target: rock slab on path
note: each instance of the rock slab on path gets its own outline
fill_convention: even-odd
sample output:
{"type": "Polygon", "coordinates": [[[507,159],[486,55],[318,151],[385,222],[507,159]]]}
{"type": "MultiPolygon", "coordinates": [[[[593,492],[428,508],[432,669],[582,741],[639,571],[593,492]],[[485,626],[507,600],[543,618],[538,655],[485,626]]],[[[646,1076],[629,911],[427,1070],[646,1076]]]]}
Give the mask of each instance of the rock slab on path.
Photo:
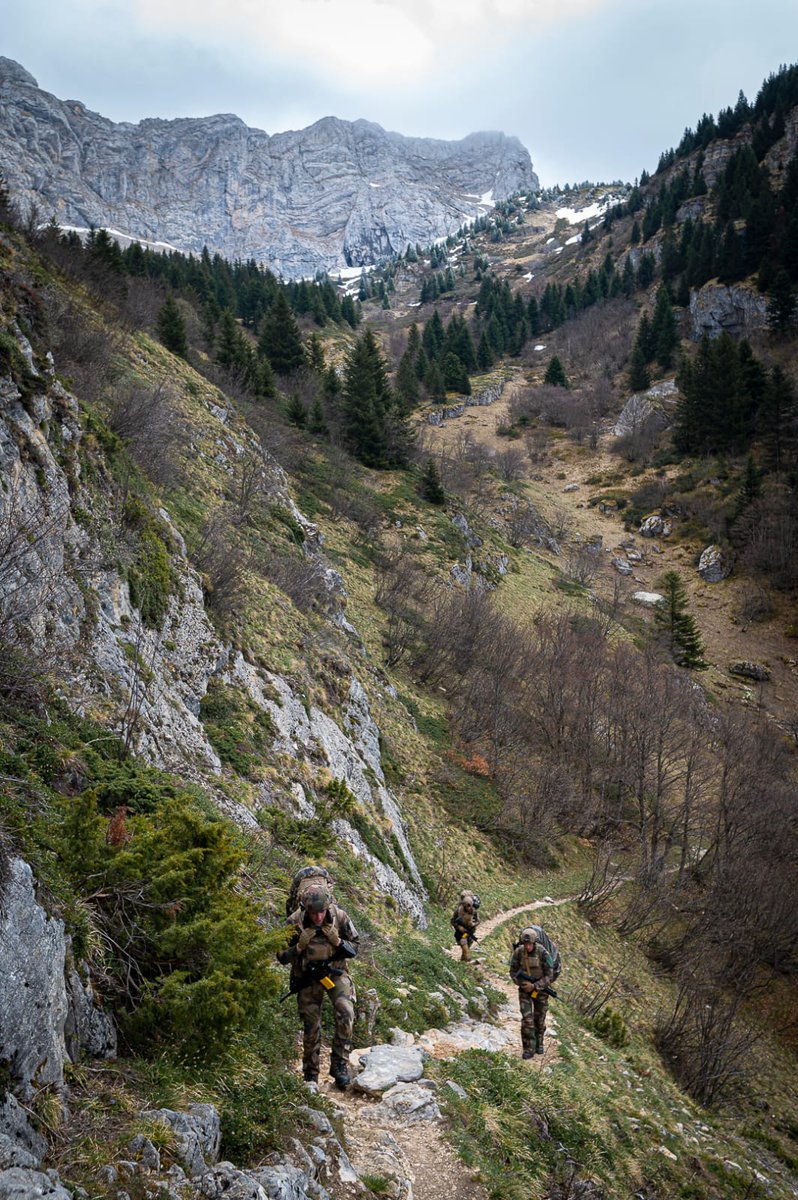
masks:
{"type": "Polygon", "coordinates": [[[426,1052],[418,1046],[399,1046],[382,1044],[374,1047],[359,1057],[360,1064],[364,1069],[354,1080],[353,1085],[356,1089],[368,1095],[379,1097],[389,1089],[401,1082],[410,1083],[420,1079],[423,1074],[426,1052]]]}

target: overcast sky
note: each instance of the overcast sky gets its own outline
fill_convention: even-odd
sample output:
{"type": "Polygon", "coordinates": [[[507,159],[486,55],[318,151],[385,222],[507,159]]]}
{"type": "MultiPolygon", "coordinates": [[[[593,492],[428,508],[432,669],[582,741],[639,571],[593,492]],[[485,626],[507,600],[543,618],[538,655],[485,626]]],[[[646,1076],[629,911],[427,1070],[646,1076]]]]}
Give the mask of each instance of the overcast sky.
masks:
{"type": "Polygon", "coordinates": [[[46,90],[63,99],[77,99],[115,121],[231,112],[268,133],[303,128],[325,115],[368,119],[404,134],[456,139],[479,129],[498,129],[521,138],[543,183],[629,179],[655,167],[660,152],[679,141],[685,126],[736,101],[740,87],[753,100],[763,79],[783,63],[798,60],[798,0],[225,0],[5,0],[0,35],[0,53],[21,62],[46,90]]]}

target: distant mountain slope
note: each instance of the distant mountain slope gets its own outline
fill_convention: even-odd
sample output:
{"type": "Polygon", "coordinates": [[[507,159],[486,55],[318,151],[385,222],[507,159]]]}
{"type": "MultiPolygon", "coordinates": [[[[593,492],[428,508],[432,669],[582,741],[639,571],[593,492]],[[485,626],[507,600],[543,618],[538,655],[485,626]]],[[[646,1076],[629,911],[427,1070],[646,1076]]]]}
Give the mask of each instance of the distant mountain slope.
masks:
{"type": "Polygon", "coordinates": [[[248,127],[234,115],[115,124],[74,100],[62,101],[41,90],[32,76],[12,60],[0,57],[0,167],[14,196],[25,204],[38,203],[45,220],[53,213],[61,225],[107,227],[141,239],[166,241],[183,250],[199,252],[204,246],[229,258],[253,258],[290,277],[377,261],[416,242],[426,244],[450,233],[511,193],[540,186],[528,153],[517,139],[497,132],[474,133],[458,142],[403,137],[364,120],[347,122],[328,116],[304,130],[271,135],[248,127]]]}

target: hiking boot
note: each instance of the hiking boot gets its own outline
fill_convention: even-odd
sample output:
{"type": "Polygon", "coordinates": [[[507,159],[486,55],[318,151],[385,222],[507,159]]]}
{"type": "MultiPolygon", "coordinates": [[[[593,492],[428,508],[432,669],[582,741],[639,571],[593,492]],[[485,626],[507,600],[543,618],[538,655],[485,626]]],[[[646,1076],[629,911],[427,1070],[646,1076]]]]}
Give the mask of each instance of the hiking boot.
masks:
{"type": "Polygon", "coordinates": [[[535,1052],[531,1049],[524,1049],[522,1055],[522,1059],[530,1059],[534,1057],[535,1052]]]}
{"type": "Polygon", "coordinates": [[[348,1066],[345,1062],[338,1060],[331,1063],[330,1072],[336,1086],[343,1091],[351,1082],[348,1066]]]}
{"type": "Polygon", "coordinates": [[[540,1055],[544,1055],[544,1050],[543,1041],[541,1038],[537,1043],[535,1051],[535,1054],[540,1055]]]}
{"type": "Polygon", "coordinates": [[[317,1083],[318,1079],[318,1072],[313,1070],[305,1069],[303,1072],[303,1078],[306,1083],[317,1083]]]}

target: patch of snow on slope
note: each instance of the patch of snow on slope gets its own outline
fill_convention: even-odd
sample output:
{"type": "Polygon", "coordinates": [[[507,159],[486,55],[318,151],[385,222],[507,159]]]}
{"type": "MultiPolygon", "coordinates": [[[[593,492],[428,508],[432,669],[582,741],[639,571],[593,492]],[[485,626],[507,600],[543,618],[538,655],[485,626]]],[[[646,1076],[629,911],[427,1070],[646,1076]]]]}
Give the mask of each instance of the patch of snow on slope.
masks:
{"type": "Polygon", "coordinates": [[[564,207],[557,210],[555,215],[559,219],[564,218],[571,224],[588,220],[592,217],[596,217],[603,214],[608,206],[607,202],[601,203],[594,203],[578,211],[571,208],[564,207]]]}

